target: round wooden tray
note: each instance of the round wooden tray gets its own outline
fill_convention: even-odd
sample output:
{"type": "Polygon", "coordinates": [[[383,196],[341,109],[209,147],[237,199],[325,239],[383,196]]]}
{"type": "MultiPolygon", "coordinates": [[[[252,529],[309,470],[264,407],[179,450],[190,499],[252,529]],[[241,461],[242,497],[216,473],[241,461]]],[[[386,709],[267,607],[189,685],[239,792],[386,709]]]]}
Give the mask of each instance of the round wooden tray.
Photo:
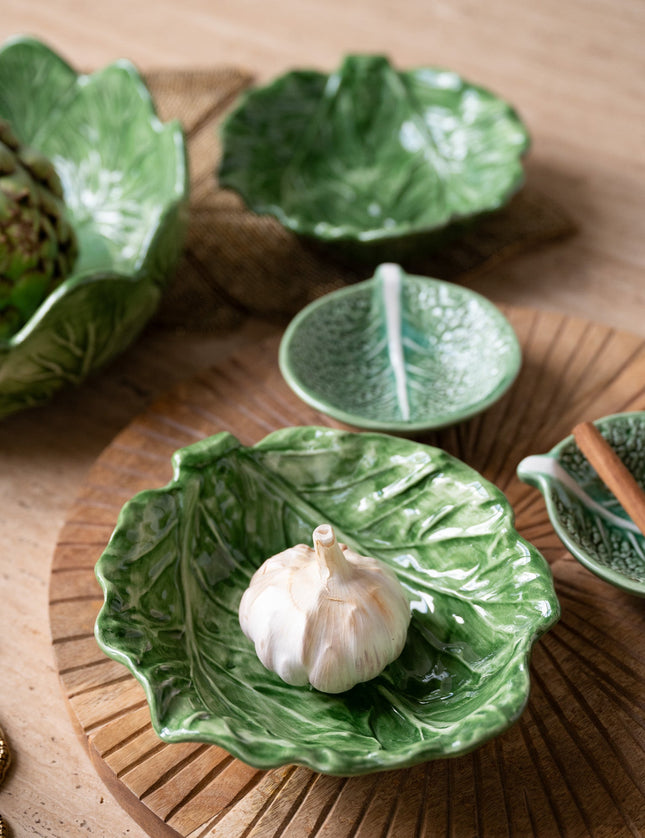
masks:
{"type": "Polygon", "coordinates": [[[248,445],[279,427],[300,424],[339,425],[306,407],[286,388],[277,368],[277,341],[255,346],[175,390],[138,418],[111,443],[94,465],[63,527],[53,559],[50,590],[50,620],[57,665],[71,715],[103,780],[121,804],[153,836],[228,838],[319,836],[323,838],[403,838],[416,836],[641,835],[645,830],[645,603],[608,585],[573,560],[552,531],[540,493],[518,481],[514,471],[522,456],[547,451],[579,421],[625,410],[645,408],[645,341],[586,321],[540,311],[505,307],[523,345],[524,367],[515,385],[500,403],[468,422],[422,438],[455,454],[500,486],[516,511],[518,530],[541,550],[552,566],[563,619],[536,644],[531,663],[532,691],[525,713],[508,732],[466,756],[427,763],[411,769],[350,779],[323,776],[293,765],[268,772],[253,770],[213,745],[161,743],[152,730],[143,690],[123,666],[104,657],[93,638],[93,626],[102,598],[92,570],[111,533],[122,504],[140,489],[163,485],[170,479],[172,451],[204,436],[227,429],[248,445]]]}

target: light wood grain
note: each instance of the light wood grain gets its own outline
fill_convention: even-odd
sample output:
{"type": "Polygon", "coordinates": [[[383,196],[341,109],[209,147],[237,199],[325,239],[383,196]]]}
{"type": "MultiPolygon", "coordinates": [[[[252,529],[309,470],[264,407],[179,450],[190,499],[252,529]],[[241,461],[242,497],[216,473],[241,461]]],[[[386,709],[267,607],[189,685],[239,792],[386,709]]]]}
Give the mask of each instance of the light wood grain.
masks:
{"type": "MultiPolygon", "coordinates": [[[[496,300],[583,317],[614,327],[618,332],[599,331],[583,322],[564,318],[558,338],[568,362],[549,373],[567,384],[552,390],[553,403],[528,420],[563,413],[569,429],[579,419],[595,418],[606,402],[620,402],[639,350],[623,330],[645,337],[645,238],[641,232],[645,195],[645,100],[643,96],[645,7],[641,0],[489,0],[485,3],[468,0],[280,0],[279,4],[252,0],[109,0],[2,0],[0,39],[25,31],[46,39],[79,67],[95,69],[125,55],[144,68],[235,65],[250,68],[262,80],[293,66],[334,67],[344,51],[386,51],[401,66],[435,63],[454,68],[514,101],[531,128],[533,144],[528,163],[528,182],[560,203],[578,224],[577,236],[514,260],[471,280],[471,285],[496,300]],[[614,384],[608,358],[622,354],[624,365],[614,384]]],[[[60,530],[92,464],[107,444],[157,395],[268,331],[266,326],[250,323],[245,332],[205,337],[147,331],[136,346],[115,365],[78,392],[64,393],[50,407],[4,421],[0,426],[0,660],[2,667],[0,722],[15,748],[15,762],[0,793],[0,809],[17,836],[142,838],[145,834],[112,798],[74,737],[57,679],[48,626],[48,591],[51,559],[60,530]]],[[[597,667],[592,640],[610,628],[597,603],[615,608],[614,595],[602,587],[584,599],[552,652],[556,663],[542,659],[552,672],[568,654],[584,652],[597,667]]],[[[566,827],[564,834],[635,834],[628,824],[613,833],[603,818],[588,824],[579,814],[584,798],[549,809],[543,784],[523,785],[521,775],[513,778],[511,790],[542,809],[541,819],[530,825],[537,834],[551,836],[556,816],[566,827]]],[[[479,784],[483,823],[488,825],[504,799],[494,759],[477,757],[469,769],[479,784]]],[[[365,816],[356,834],[364,838],[380,834],[384,807],[418,796],[418,786],[381,789],[377,800],[366,791],[365,816]]],[[[602,748],[602,738],[592,740],[592,759],[618,759],[631,742],[612,720],[616,746],[602,748]]],[[[447,817],[445,807],[430,801],[418,834],[441,833],[447,817]]],[[[468,804],[451,812],[453,834],[477,832],[468,804]]],[[[67,669],[85,665],[93,651],[81,637],[68,647],[67,669]]],[[[539,737],[531,753],[545,755],[539,736],[545,729],[540,716],[530,712],[522,724],[523,735],[539,737]]],[[[106,498],[100,485],[92,490],[103,505],[104,520],[128,498],[118,489],[106,498]]],[[[457,767],[447,778],[428,770],[427,787],[456,788],[457,767]]],[[[536,521],[529,530],[554,549],[558,542],[546,521],[536,521]]],[[[572,567],[562,594],[577,593],[581,570],[572,567]]],[[[84,550],[71,542],[64,551],[71,568],[84,550]]],[[[621,692],[619,676],[603,685],[616,701],[621,692]]],[[[564,767],[569,751],[555,748],[551,758],[564,767]]],[[[269,813],[253,829],[258,836],[275,815],[269,813]]],[[[475,430],[466,439],[468,454],[477,447],[475,430]]],[[[639,778],[645,758],[641,753],[632,769],[639,778]]],[[[532,503],[528,494],[517,498],[520,511],[532,503]]],[[[492,466],[501,474],[503,456],[498,453],[492,466]]],[[[614,710],[608,699],[598,723],[614,710]]],[[[508,456],[515,455],[514,440],[507,440],[508,456]]],[[[520,835],[527,816],[513,823],[520,835]]],[[[624,407],[641,403],[638,391],[624,407]]],[[[504,744],[498,758],[513,757],[504,744]]],[[[342,813],[346,794],[334,810],[342,813]]]]}
{"type": "Polygon", "coordinates": [[[645,616],[639,600],[610,587],[577,564],[554,535],[540,493],[518,481],[514,471],[521,457],[546,450],[570,431],[568,404],[581,415],[597,416],[626,408],[645,408],[645,339],[565,316],[519,308],[506,309],[523,345],[524,367],[512,391],[486,413],[466,423],[423,437],[467,461],[503,488],[516,511],[518,529],[541,550],[551,565],[563,610],[562,621],[537,644],[531,665],[532,691],[527,711],[507,733],[467,756],[381,775],[348,779],[321,776],[294,766],[264,773],[248,767],[216,747],[195,743],[164,745],[150,727],[143,690],[125,668],[90,651],[93,620],[102,601],[92,568],[110,534],[105,519],[116,514],[111,498],[133,492],[138,486],[163,486],[171,476],[170,459],[176,448],[222,430],[232,431],[246,445],[257,441],[271,431],[290,423],[339,425],[302,404],[288,389],[277,368],[277,340],[251,347],[184,383],[137,418],[107,447],[89,474],[69,514],[53,559],[50,592],[52,636],[62,684],[76,722],[99,773],[115,796],[151,834],[173,838],[235,836],[346,838],[353,836],[474,834],[478,836],[580,834],[600,828],[613,836],[645,831],[645,766],[642,758],[645,722],[641,709],[641,686],[645,671],[645,616]],[[587,346],[603,347],[603,361],[588,367],[587,346]],[[70,564],[70,544],[86,552],[70,564]]]}
{"type": "Polygon", "coordinates": [[[402,0],[353,0],[349,3],[285,0],[276,5],[250,0],[219,2],[200,0],[131,3],[127,0],[83,3],[78,0],[4,0],[0,29],[2,36],[27,29],[46,38],[78,65],[92,69],[125,54],[143,68],[222,65],[228,62],[251,69],[261,82],[293,66],[335,67],[344,53],[352,51],[385,51],[401,66],[432,64],[450,67],[498,92],[515,104],[528,123],[534,140],[528,164],[528,180],[560,202],[578,223],[579,235],[565,246],[522,258],[490,276],[479,277],[473,286],[503,302],[540,305],[595,319],[642,334],[645,287],[641,280],[645,249],[639,221],[645,202],[645,97],[641,96],[645,57],[641,42],[645,29],[645,6],[638,0],[553,0],[479,3],[472,0],[402,0]]]}

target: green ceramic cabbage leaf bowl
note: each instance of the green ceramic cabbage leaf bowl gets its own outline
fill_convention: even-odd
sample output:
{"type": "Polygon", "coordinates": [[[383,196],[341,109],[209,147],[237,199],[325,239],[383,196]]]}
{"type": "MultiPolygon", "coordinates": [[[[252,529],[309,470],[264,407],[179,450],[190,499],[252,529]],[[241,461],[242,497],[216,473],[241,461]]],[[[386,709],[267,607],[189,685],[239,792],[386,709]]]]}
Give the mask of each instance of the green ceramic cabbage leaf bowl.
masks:
{"type": "MultiPolygon", "coordinates": [[[[635,595],[645,596],[645,538],[623,509],[613,494],[604,484],[579,448],[571,434],[546,454],[529,456],[520,462],[517,471],[521,480],[539,489],[544,496],[548,515],[559,538],[575,558],[604,581],[635,595]]],[[[604,417],[594,423],[642,488],[645,490],[645,412],[627,412],[604,417]]]]}
{"type": "Polygon", "coordinates": [[[154,312],[184,244],[188,183],[184,136],[178,123],[160,123],[144,82],[131,64],[122,60],[90,75],[79,74],[48,47],[32,38],[22,37],[10,40],[0,48],[0,117],[8,120],[19,140],[46,155],[53,163],[62,182],[69,218],[79,241],[79,255],[72,274],[64,280],[17,333],[0,343],[0,416],[46,401],[63,385],[77,384],[128,346],[154,312]]]}
{"type": "Polygon", "coordinates": [[[381,55],[349,55],[336,72],[328,74],[307,70],[289,72],[266,86],[247,91],[222,126],[223,154],[218,173],[220,185],[237,191],[253,212],[273,215],[289,230],[319,243],[333,246],[337,252],[374,261],[397,261],[439,247],[481,215],[503,207],[524,182],[522,158],[530,143],[527,129],[511,106],[490,92],[445,69],[423,68],[399,72],[381,55]]]}
{"type": "Polygon", "coordinates": [[[294,762],[324,773],[349,775],[394,768],[468,751],[509,727],[524,709],[529,689],[529,659],[532,643],[558,619],[559,609],[549,568],[541,555],[514,530],[512,512],[503,494],[469,467],[439,449],[380,434],[345,432],[327,428],[297,427],[275,431],[253,447],[244,447],[230,433],[221,433],[175,452],[173,479],[166,487],[137,493],[122,509],[115,531],[95,570],[106,597],[96,623],[96,638],[105,652],[128,667],[145,688],[155,731],[167,742],[191,740],[217,744],[247,763],[264,769],[294,762]],[[307,687],[290,687],[262,666],[238,625],[238,604],[254,570],[269,556],[299,542],[311,543],[312,528],[324,521],[332,523],[340,538],[362,553],[379,557],[393,568],[409,592],[413,614],[407,644],[401,656],[377,678],[339,695],[326,695],[307,687]]]}
{"type": "Polygon", "coordinates": [[[500,398],[514,382],[521,365],[521,350],[513,328],[498,308],[484,297],[460,285],[426,277],[407,274],[397,265],[387,262],[378,267],[373,278],[327,294],[305,307],[289,324],[281,342],[279,356],[280,369],[289,386],[309,405],[343,422],[363,428],[407,433],[441,427],[461,421],[483,411],[500,398]]]}

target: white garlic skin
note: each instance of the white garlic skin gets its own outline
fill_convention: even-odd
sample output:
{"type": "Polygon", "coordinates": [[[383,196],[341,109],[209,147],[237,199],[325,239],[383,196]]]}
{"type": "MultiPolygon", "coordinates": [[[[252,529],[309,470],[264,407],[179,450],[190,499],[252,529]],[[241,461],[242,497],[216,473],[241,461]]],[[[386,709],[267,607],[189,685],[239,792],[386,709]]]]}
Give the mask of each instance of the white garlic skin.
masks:
{"type": "Polygon", "coordinates": [[[266,668],[278,674],[286,683],[296,686],[312,685],[315,689],[328,693],[339,693],[375,677],[402,653],[411,616],[408,597],[393,571],[377,559],[360,555],[346,546],[338,544],[331,526],[323,524],[314,530],[314,550],[301,543],[266,560],[253,576],[239,606],[239,621],[243,632],[255,645],[257,655],[266,668]]]}

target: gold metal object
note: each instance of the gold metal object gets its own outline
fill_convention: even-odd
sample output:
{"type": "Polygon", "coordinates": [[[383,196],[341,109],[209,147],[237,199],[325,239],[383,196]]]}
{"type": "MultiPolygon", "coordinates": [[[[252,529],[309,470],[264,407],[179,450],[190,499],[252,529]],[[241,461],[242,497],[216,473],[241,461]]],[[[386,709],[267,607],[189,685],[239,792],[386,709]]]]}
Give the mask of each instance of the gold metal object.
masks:
{"type": "MultiPolygon", "coordinates": [[[[11,761],[11,753],[2,728],[0,726],[0,784],[3,782],[11,761]]],[[[0,832],[0,836],[2,836],[3,832],[0,832]]]]}
{"type": "MultiPolygon", "coordinates": [[[[2,728],[0,726],[0,784],[3,782],[11,761],[11,753],[2,728]]],[[[6,823],[0,814],[0,838],[9,838],[10,834],[6,823]]]]}

